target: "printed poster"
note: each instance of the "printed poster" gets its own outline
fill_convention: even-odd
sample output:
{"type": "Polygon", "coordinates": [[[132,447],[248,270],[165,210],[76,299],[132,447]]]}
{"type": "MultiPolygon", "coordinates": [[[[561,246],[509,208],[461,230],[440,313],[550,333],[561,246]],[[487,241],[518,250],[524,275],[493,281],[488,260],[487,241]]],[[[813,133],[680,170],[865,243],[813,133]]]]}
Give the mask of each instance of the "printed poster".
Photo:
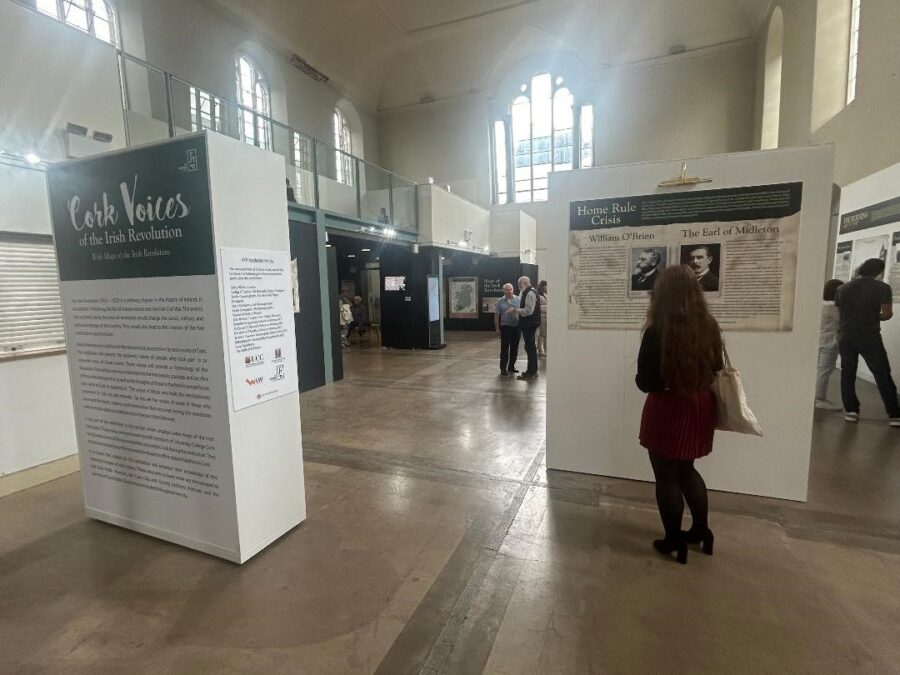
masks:
{"type": "Polygon", "coordinates": [[[853,250],[853,241],[838,242],[836,250],[833,278],[846,282],[851,280],[853,272],[852,262],[853,250]]]}
{"type": "Polygon", "coordinates": [[[478,294],[478,277],[453,277],[448,279],[449,288],[448,299],[450,306],[449,317],[459,319],[478,319],[479,315],[478,294]]]}
{"type": "Polygon", "coordinates": [[[232,408],[236,411],[288,394],[298,392],[298,376],[296,358],[296,345],[292,343],[293,307],[290,258],[286,252],[248,249],[220,248],[220,256],[229,352],[227,360],[230,365],[232,385],[232,408]]]}
{"type": "Polygon", "coordinates": [[[651,292],[661,272],[669,265],[682,264],[691,267],[704,291],[711,310],[723,328],[737,330],[792,331],[802,187],[801,182],[748,187],[632,196],[572,202],[570,206],[568,289],[568,324],[573,329],[640,329],[645,321],[651,292]]]}
{"type": "Polygon", "coordinates": [[[888,234],[878,236],[856,239],[854,243],[852,270],[853,276],[862,263],[871,258],[876,258],[888,263],[888,250],[890,243],[890,238],[888,234]]]}

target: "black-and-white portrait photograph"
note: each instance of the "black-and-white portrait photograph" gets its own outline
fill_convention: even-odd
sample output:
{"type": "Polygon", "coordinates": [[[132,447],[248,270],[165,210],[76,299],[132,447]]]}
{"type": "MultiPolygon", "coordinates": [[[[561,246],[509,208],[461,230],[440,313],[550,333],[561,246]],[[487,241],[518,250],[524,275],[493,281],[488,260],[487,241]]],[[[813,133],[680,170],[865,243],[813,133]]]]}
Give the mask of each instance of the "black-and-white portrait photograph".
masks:
{"type": "Polygon", "coordinates": [[[722,247],[721,243],[686,244],[681,246],[681,264],[688,265],[695,273],[701,286],[705,292],[718,292],[720,288],[721,253],[722,247]]]}
{"type": "Polygon", "coordinates": [[[631,249],[630,254],[631,268],[630,289],[631,293],[650,293],[657,279],[668,263],[668,247],[652,246],[649,247],[636,247],[631,249]]]}

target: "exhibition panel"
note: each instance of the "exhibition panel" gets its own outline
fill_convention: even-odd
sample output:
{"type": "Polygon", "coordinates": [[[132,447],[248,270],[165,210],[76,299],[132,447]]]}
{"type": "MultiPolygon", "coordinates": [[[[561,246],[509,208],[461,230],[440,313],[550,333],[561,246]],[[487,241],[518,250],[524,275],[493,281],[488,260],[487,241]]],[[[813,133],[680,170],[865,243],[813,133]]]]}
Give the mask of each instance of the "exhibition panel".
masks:
{"type": "Polygon", "coordinates": [[[644,480],[652,477],[646,454],[637,441],[643,397],[634,384],[637,354],[655,273],[671,264],[687,264],[697,275],[711,309],[721,325],[732,361],[741,369],[747,393],[763,427],[763,438],[721,432],[716,435],[715,451],[704,463],[704,475],[712,489],[798,500],[806,499],[811,441],[819,311],[831,209],[833,148],[818,147],[716,156],[691,160],[687,164],[695,180],[686,179],[682,162],[653,162],[552,175],[547,220],[551,238],[566,244],[549,249],[546,275],[553,288],[567,288],[568,303],[551,305],[548,318],[555,343],[552,368],[548,368],[547,463],[550,468],[644,480]]]}
{"type": "MultiPolygon", "coordinates": [[[[834,277],[846,281],[850,280],[861,263],[870,258],[878,258],[886,262],[884,278],[892,287],[894,305],[900,303],[900,164],[896,164],[845,187],[842,191],[840,224],[834,262],[834,277]]],[[[895,316],[893,321],[883,322],[881,326],[882,336],[887,353],[895,358],[900,352],[900,324],[895,316]]],[[[874,378],[865,361],[860,360],[858,375],[873,383],[874,378]]]]}
{"type": "Polygon", "coordinates": [[[59,268],[85,504],[89,516],[241,563],[305,519],[290,255],[283,195],[284,168],[278,157],[226,137],[205,133],[54,166],[48,173],[49,197],[59,268]]]}

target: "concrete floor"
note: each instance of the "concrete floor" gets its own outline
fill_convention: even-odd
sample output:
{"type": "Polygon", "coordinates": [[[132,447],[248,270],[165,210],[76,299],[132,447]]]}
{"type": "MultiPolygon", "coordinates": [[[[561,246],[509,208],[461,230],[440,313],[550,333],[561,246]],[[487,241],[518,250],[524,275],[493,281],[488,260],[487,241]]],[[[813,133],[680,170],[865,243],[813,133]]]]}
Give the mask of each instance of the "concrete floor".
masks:
{"type": "Polygon", "coordinates": [[[693,553],[686,567],[656,556],[649,547],[660,528],[649,484],[547,471],[543,459],[544,383],[500,379],[491,336],[451,333],[449,348],[438,352],[400,352],[353,348],[345,354],[346,380],[301,396],[309,520],[242,567],[84,518],[77,474],[0,500],[0,670],[7,672],[375,672],[386,673],[803,672],[897,672],[900,654],[900,436],[885,426],[872,388],[863,387],[864,408],[871,416],[854,428],[833,414],[818,413],[809,503],[803,504],[717,493],[711,495],[717,550],[712,558],[693,553]]]}

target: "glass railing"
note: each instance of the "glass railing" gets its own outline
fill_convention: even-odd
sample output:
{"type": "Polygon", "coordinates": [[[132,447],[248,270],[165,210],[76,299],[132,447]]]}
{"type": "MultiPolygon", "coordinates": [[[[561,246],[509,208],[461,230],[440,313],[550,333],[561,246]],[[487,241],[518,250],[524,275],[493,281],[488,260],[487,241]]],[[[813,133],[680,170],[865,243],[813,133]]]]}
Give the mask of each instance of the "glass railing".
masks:
{"type": "Polygon", "coordinates": [[[416,183],[354,156],[228,99],[216,95],[120,51],[120,72],[124,94],[128,144],[134,145],[207,129],[238,139],[279,154],[284,159],[287,177],[297,203],[409,233],[417,233],[416,183]]]}

